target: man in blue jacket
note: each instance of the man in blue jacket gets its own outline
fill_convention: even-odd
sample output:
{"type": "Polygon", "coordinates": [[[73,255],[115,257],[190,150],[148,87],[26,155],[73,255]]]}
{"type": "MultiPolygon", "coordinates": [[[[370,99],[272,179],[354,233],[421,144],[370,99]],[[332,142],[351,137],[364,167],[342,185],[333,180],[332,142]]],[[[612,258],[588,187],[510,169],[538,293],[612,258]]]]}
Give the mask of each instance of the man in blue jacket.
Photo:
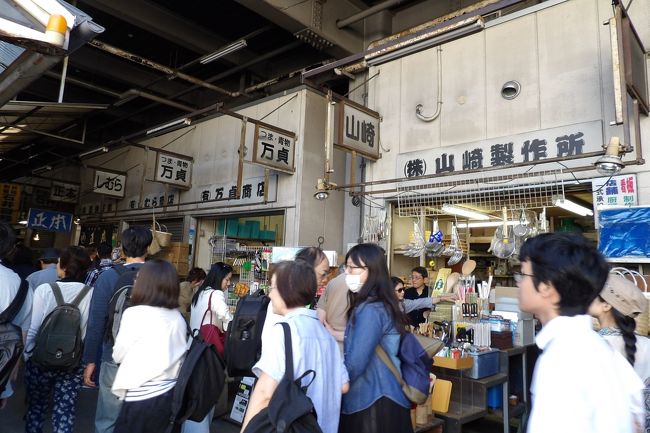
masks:
{"type": "MultiPolygon", "coordinates": [[[[96,281],[91,301],[85,342],[83,359],[86,364],[84,375],[84,385],[92,387],[97,386],[93,379],[97,364],[101,362],[99,377],[99,393],[95,418],[95,433],[112,433],[121,408],[122,402],[110,391],[119,365],[114,363],[112,355],[113,341],[106,341],[104,337],[108,323],[108,313],[110,301],[117,287],[115,287],[120,275],[118,271],[113,268],[102,272],[96,281]]],[[[144,227],[134,226],[123,231],[121,235],[122,249],[126,257],[126,264],[117,266],[125,266],[131,269],[138,269],[143,265],[147,254],[147,250],[152,241],[152,235],[150,230],[144,227]]]]}

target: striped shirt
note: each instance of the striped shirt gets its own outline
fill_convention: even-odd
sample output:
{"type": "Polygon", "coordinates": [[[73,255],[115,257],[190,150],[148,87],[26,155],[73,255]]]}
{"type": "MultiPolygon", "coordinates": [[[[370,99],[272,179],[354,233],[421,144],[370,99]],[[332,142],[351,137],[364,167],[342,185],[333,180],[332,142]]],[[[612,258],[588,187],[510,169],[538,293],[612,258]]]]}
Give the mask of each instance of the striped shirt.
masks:
{"type": "Polygon", "coordinates": [[[126,391],[125,401],[139,401],[149,399],[163,394],[174,387],[176,383],[176,379],[169,379],[165,380],[154,380],[146,382],[141,386],[136,388],[130,389],[126,391]]]}

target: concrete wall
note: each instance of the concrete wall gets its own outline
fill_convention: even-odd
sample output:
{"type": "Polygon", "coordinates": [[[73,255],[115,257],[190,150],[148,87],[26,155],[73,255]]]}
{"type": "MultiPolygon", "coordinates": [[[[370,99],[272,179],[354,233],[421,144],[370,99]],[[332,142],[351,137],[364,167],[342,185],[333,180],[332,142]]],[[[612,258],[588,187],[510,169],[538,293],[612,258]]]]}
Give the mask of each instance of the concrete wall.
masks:
{"type": "MultiPolygon", "coordinates": [[[[438,96],[436,47],[371,68],[367,75],[381,74],[369,82],[368,106],[382,115],[381,133],[383,145],[390,148],[369,170],[369,180],[396,178],[396,155],[400,153],[443,147],[601,119],[603,125],[602,138],[604,143],[612,136],[623,136],[622,126],[609,126],[614,117],[614,101],[609,28],[601,24],[612,16],[611,2],[604,0],[548,1],[513,15],[490,21],[482,32],[442,45],[442,112],[437,120],[426,124],[415,117],[415,106],[423,103],[425,114],[434,113],[438,96]],[[513,100],[506,100],[500,96],[501,87],[508,79],[521,82],[521,94],[513,100]]],[[[633,23],[644,39],[650,38],[650,14],[647,7],[633,5],[630,12],[633,23]]],[[[639,172],[640,198],[641,204],[650,204],[650,181],[647,165],[626,167],[624,173],[639,172]]],[[[647,116],[641,116],[642,141],[647,143],[650,136],[650,122],[647,116]]],[[[598,177],[594,171],[582,173],[579,177],[598,177]]],[[[644,158],[649,158],[648,146],[644,147],[644,158]]],[[[626,155],[625,160],[634,159],[634,155],[626,155]]],[[[388,188],[395,185],[381,185],[388,188]]]]}

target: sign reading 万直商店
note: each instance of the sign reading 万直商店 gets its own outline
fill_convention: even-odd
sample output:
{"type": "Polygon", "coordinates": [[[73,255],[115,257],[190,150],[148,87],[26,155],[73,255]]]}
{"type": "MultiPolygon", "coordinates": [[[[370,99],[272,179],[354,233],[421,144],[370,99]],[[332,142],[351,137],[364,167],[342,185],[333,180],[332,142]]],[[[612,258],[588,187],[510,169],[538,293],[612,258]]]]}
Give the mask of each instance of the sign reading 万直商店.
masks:
{"type": "Polygon", "coordinates": [[[252,162],[269,168],[275,170],[291,174],[295,173],[295,168],[294,161],[296,137],[292,132],[269,126],[256,124],[255,129],[252,162]]]}
{"type": "MultiPolygon", "coordinates": [[[[505,169],[515,164],[540,164],[551,158],[570,161],[588,153],[602,151],[603,142],[601,120],[518,134],[510,136],[399,154],[397,158],[396,177],[415,178],[428,175],[445,174],[462,174],[466,171],[497,167],[505,169]]],[[[565,167],[572,163],[562,161],[565,167]]]]}
{"type": "Polygon", "coordinates": [[[367,158],[374,160],[379,159],[379,134],[380,118],[379,114],[367,108],[348,100],[344,100],[336,104],[339,106],[338,117],[335,123],[336,137],[334,145],[351,151],[355,151],[367,158]]]}
{"type": "Polygon", "coordinates": [[[178,187],[187,189],[191,188],[191,181],[193,158],[186,156],[157,152],[157,159],[155,179],[156,182],[171,184],[178,187]]]}
{"type": "Polygon", "coordinates": [[[92,192],[109,196],[123,198],[125,194],[126,179],[126,175],[127,174],[97,169],[95,169],[93,188],[92,192]]]}

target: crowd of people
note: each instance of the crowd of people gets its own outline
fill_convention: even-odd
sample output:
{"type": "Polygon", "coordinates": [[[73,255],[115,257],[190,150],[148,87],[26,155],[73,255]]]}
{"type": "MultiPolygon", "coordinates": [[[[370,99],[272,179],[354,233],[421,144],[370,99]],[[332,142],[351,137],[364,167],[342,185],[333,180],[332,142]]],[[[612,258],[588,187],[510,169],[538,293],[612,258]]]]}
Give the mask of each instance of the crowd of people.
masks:
{"type": "MultiPolygon", "coordinates": [[[[174,388],[188,347],[189,336],[206,326],[215,327],[222,343],[233,317],[226,301],[233,274],[232,266],[218,261],[207,271],[195,267],[181,284],[173,265],[158,259],[147,260],[147,250],[153,239],[149,228],[131,226],[120,235],[124,263],[111,260],[112,246],[101,243],[94,252],[72,245],[60,251],[45,249],[39,258],[40,270],[30,269],[25,248],[16,246],[12,227],[0,222],[0,257],[14,257],[13,263],[6,259],[0,264],[0,311],[4,310],[17,294],[23,280],[30,285],[24,304],[12,322],[25,332],[24,377],[11,380],[0,395],[0,405],[11,397],[16,380],[24,380],[27,398],[25,432],[41,433],[51,404],[52,432],[65,433],[74,431],[76,402],[82,386],[98,388],[95,421],[95,433],[162,432],[168,426],[174,388]],[[77,305],[83,349],[76,364],[64,370],[49,368],[37,357],[51,313],[62,303],[77,305]],[[121,296],[121,285],[132,287],[125,298],[121,296]]],[[[387,432],[412,432],[411,405],[400,384],[377,353],[380,347],[398,370],[401,364],[399,354],[401,338],[442,300],[427,292],[427,270],[418,266],[411,272],[412,288],[405,290],[404,281],[389,274],[384,250],[375,244],[359,244],[348,250],[341,273],[330,280],[330,263],[320,248],[304,248],[293,260],[272,265],[268,311],[261,337],[261,356],[252,369],[257,378],[242,425],[242,433],[269,405],[285,373],[285,335],[279,322],[289,324],[293,357],[293,377],[301,378],[314,407],[320,429],[326,433],[387,432]],[[323,295],[315,302],[315,294],[326,285],[323,295]],[[316,372],[312,377],[303,377],[306,371],[316,372]]],[[[592,245],[576,234],[545,234],[529,239],[520,250],[521,271],[514,276],[520,291],[520,309],[534,314],[543,326],[535,342],[544,351],[537,363],[531,388],[533,403],[528,426],[528,432],[564,431],[579,432],[636,432],[650,427],[642,399],[643,382],[650,377],[649,339],[635,336],[633,317],[643,311],[647,302],[633,284],[621,277],[609,276],[607,263],[592,245]],[[590,313],[602,325],[599,333],[592,331],[590,313]]],[[[182,433],[209,433],[213,414],[211,410],[203,420],[183,422],[182,433]]]]}

